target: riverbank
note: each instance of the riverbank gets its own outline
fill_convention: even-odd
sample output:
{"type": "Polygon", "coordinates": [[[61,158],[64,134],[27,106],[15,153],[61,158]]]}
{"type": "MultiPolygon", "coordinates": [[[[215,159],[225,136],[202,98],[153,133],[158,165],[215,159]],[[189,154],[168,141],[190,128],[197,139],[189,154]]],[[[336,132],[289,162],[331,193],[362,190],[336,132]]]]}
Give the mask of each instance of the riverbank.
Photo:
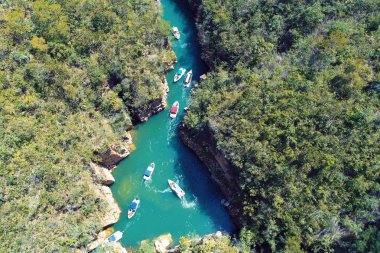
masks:
{"type": "MultiPolygon", "coordinates": [[[[109,187],[116,181],[111,172],[122,160],[128,157],[134,148],[131,132],[129,130],[118,144],[111,145],[105,152],[94,151],[99,158],[99,161],[90,163],[89,166],[91,169],[95,181],[94,188],[99,200],[105,201],[107,207],[105,212],[105,216],[103,217],[101,226],[103,229],[107,229],[118,221],[120,217],[121,211],[109,187]]],[[[169,87],[165,75],[161,79],[162,95],[158,98],[149,102],[144,106],[138,109],[134,117],[135,118],[134,125],[147,121],[149,118],[163,110],[167,107],[167,95],[169,91],[169,87]]],[[[103,243],[105,238],[104,235],[106,230],[101,230],[90,244],[87,245],[86,249],[92,251],[102,243],[103,243]]],[[[175,63],[174,62],[163,62],[163,64],[172,66],[175,63]]],[[[122,250],[124,249],[119,243],[117,247],[122,250]]],[[[164,70],[168,72],[171,68],[169,67],[164,70]]],[[[166,49],[171,50],[170,45],[166,49]]]]}
{"type": "Polygon", "coordinates": [[[230,165],[221,152],[216,149],[216,142],[211,132],[206,130],[200,133],[190,132],[191,131],[182,125],[180,131],[181,138],[185,145],[189,147],[206,166],[211,175],[211,178],[217,183],[225,198],[224,204],[237,227],[241,228],[245,222],[242,217],[241,208],[241,202],[238,194],[239,190],[239,186],[237,183],[239,180],[239,175],[237,169],[230,165]]]}

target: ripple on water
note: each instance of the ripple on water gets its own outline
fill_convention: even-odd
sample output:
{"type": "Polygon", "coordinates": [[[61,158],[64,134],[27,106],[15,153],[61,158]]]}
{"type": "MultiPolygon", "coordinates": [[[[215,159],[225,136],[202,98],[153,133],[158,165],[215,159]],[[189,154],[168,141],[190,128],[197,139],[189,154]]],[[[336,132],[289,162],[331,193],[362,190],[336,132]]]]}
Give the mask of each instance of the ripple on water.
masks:
{"type": "Polygon", "coordinates": [[[181,203],[182,207],[187,208],[195,209],[197,205],[197,198],[195,197],[196,198],[192,201],[188,201],[186,198],[186,196],[181,199],[181,203]]]}
{"type": "Polygon", "coordinates": [[[163,190],[161,190],[153,189],[154,192],[159,193],[166,193],[171,192],[171,190],[169,186],[168,188],[167,188],[163,190]]]}

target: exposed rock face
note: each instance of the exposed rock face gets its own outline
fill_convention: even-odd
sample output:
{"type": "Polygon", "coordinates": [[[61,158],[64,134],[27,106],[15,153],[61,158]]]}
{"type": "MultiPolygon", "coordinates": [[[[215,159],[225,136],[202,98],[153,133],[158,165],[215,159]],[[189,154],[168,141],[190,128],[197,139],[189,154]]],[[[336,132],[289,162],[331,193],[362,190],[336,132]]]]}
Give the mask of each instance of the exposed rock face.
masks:
{"type": "Polygon", "coordinates": [[[161,96],[157,99],[153,100],[147,104],[137,110],[136,117],[138,122],[144,122],[148,120],[148,118],[157,113],[163,110],[167,107],[167,94],[169,91],[169,87],[166,78],[163,78],[162,87],[162,96],[161,96]]]}
{"type": "Polygon", "coordinates": [[[122,246],[119,242],[113,242],[111,243],[107,242],[103,242],[99,244],[94,248],[90,250],[89,248],[88,251],[85,252],[89,252],[93,250],[98,247],[102,247],[101,248],[106,251],[104,252],[121,253],[127,253],[127,250],[124,248],[122,246]]]}
{"type": "Polygon", "coordinates": [[[115,181],[115,180],[110,171],[106,168],[101,166],[94,163],[90,163],[90,166],[96,177],[99,181],[100,182],[105,185],[112,185],[115,181]]]}
{"type": "MultiPolygon", "coordinates": [[[[206,243],[206,242],[211,240],[216,241],[223,237],[223,233],[219,231],[216,232],[212,234],[208,234],[201,237],[197,237],[189,241],[193,244],[206,243]]],[[[168,250],[167,249],[167,253],[180,253],[181,251],[179,245],[176,246],[168,250]]],[[[190,252],[192,252],[191,250],[190,252]]]]}
{"type": "Polygon", "coordinates": [[[106,214],[103,220],[102,221],[102,228],[106,228],[112,225],[117,222],[119,218],[121,213],[120,209],[114,199],[112,195],[112,193],[109,187],[105,186],[102,186],[97,189],[99,198],[103,200],[107,203],[107,210],[105,210],[105,214],[106,214]]]}
{"type": "Polygon", "coordinates": [[[98,154],[100,158],[101,159],[100,164],[107,167],[112,167],[119,163],[122,159],[126,158],[130,153],[129,150],[129,145],[130,147],[129,141],[124,141],[124,142],[118,145],[113,145],[104,153],[98,153],[98,154]]]}
{"type": "Polygon", "coordinates": [[[154,243],[155,248],[158,253],[166,253],[169,246],[173,241],[171,234],[164,234],[166,235],[162,235],[157,238],[156,239],[154,243]]]}
{"type": "Polygon", "coordinates": [[[211,132],[209,131],[205,131],[201,133],[190,133],[189,130],[182,126],[180,132],[182,141],[191,149],[192,149],[209,170],[212,178],[219,186],[226,199],[230,204],[227,208],[235,224],[241,228],[245,221],[242,219],[240,202],[238,198],[240,188],[238,184],[239,180],[239,174],[236,168],[230,165],[221,152],[216,149],[216,142],[211,132]]]}
{"type": "Polygon", "coordinates": [[[111,252],[118,253],[127,253],[127,251],[124,247],[123,249],[122,245],[118,242],[110,244],[112,245],[113,251],[111,252]]]}
{"type": "Polygon", "coordinates": [[[114,230],[109,228],[109,229],[101,231],[97,236],[97,239],[91,243],[87,245],[86,249],[87,251],[85,252],[90,252],[99,247],[103,247],[107,250],[111,250],[106,252],[122,253],[127,253],[126,249],[122,247],[120,243],[118,242],[113,242],[111,243],[106,241],[106,240],[112,233],[113,231],[114,230]]]}
{"type": "Polygon", "coordinates": [[[108,233],[108,230],[104,230],[97,234],[97,239],[86,246],[86,248],[89,252],[93,250],[103,243],[104,243],[105,239],[109,236],[110,236],[111,233],[108,233]]]}

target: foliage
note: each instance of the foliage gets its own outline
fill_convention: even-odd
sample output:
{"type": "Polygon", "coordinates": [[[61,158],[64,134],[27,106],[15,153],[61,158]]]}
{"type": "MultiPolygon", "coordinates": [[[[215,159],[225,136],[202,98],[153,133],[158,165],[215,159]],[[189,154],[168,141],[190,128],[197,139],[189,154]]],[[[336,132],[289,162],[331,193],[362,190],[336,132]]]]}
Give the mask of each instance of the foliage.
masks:
{"type": "Polygon", "coordinates": [[[12,0],[0,4],[0,155],[0,216],[2,220],[0,227],[0,252],[70,252],[85,246],[99,230],[105,203],[94,193],[97,187],[87,163],[94,158],[93,149],[106,149],[112,144],[117,144],[131,126],[131,118],[136,107],[158,97],[161,91],[158,82],[164,68],[162,59],[167,50],[163,48],[164,36],[168,33],[167,24],[161,21],[159,9],[153,1],[145,0],[115,1],[91,0],[12,0]],[[129,90],[112,90],[113,86],[119,85],[123,79],[128,80],[129,90]],[[159,55],[154,59],[148,59],[147,54],[159,55]]]}
{"type": "Polygon", "coordinates": [[[239,172],[240,196],[243,211],[247,226],[243,243],[266,252],[301,252],[308,251],[323,252],[336,250],[363,252],[377,251],[374,243],[379,237],[376,226],[366,227],[378,217],[380,162],[380,96],[377,86],[379,82],[379,1],[257,1],[229,0],[223,1],[201,0],[199,8],[198,26],[205,59],[213,70],[192,97],[191,111],[185,116],[185,124],[194,132],[211,132],[215,138],[218,148],[239,172]]]}
{"type": "Polygon", "coordinates": [[[207,253],[211,252],[220,253],[238,253],[240,249],[237,246],[233,245],[232,241],[230,237],[226,235],[214,236],[216,235],[207,235],[202,238],[197,237],[193,236],[187,237],[181,237],[179,243],[179,252],[200,253],[207,253]]]}
{"type": "Polygon", "coordinates": [[[149,240],[145,240],[141,242],[140,245],[139,250],[138,248],[138,253],[155,253],[156,251],[154,245],[155,244],[151,241],[149,240]]]}

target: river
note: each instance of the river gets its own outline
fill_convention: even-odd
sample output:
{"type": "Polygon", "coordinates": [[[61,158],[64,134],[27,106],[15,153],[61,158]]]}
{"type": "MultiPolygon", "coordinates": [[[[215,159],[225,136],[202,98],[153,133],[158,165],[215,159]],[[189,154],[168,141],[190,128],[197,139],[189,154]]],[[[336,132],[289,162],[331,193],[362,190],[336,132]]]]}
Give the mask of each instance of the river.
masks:
{"type": "Polygon", "coordinates": [[[190,94],[190,88],[183,88],[182,83],[183,79],[174,84],[172,80],[176,71],[181,67],[193,70],[195,82],[199,80],[199,76],[208,70],[200,57],[201,51],[197,40],[195,22],[191,11],[186,0],[161,0],[163,11],[163,18],[169,22],[171,26],[177,26],[181,33],[180,41],[173,41],[173,49],[177,56],[178,62],[173,70],[166,75],[170,89],[168,96],[168,109],[167,109],[152,117],[145,123],[137,125],[134,132],[134,142],[136,149],[129,157],[121,162],[113,173],[116,181],[111,188],[114,197],[122,210],[120,220],[114,225],[114,229],[123,231],[122,245],[126,247],[136,247],[141,240],[153,238],[165,233],[171,233],[175,242],[178,242],[179,237],[190,234],[204,235],[219,230],[227,232],[233,232],[234,226],[226,211],[221,204],[222,196],[216,184],[211,181],[209,172],[193,153],[181,143],[178,126],[183,116],[183,109],[186,105],[190,94]],[[170,189],[167,182],[168,178],[176,181],[186,192],[185,199],[181,201],[170,189]],[[136,214],[131,220],[127,220],[127,210],[134,197],[138,197],[142,200],[136,214]],[[142,183],[142,177],[146,168],[151,162],[155,162],[156,167],[150,182],[142,183]],[[180,112],[175,120],[169,119],[169,109],[174,101],[180,101],[180,112]]]}

